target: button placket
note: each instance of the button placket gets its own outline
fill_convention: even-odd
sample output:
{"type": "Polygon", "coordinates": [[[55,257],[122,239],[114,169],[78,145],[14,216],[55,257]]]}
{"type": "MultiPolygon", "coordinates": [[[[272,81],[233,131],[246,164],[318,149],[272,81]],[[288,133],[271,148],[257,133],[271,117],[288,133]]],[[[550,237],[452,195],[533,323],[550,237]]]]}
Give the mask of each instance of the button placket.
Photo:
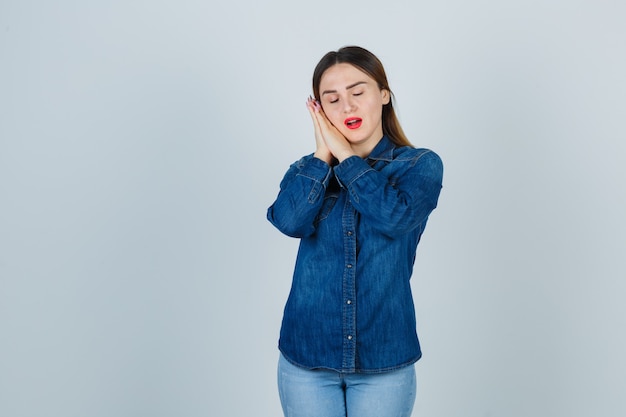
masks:
{"type": "Polygon", "coordinates": [[[345,265],[343,277],[343,335],[344,339],[343,346],[343,368],[348,371],[356,368],[356,313],[354,304],[356,295],[356,237],[355,228],[357,216],[357,212],[352,206],[347,198],[342,218],[345,265]]]}

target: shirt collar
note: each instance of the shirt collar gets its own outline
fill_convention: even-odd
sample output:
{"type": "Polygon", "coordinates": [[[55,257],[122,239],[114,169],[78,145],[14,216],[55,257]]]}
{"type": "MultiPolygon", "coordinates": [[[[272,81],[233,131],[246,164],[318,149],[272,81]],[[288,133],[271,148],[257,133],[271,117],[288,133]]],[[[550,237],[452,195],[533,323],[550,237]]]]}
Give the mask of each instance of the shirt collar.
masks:
{"type": "Polygon", "coordinates": [[[374,148],[370,154],[367,159],[376,161],[377,160],[384,160],[389,161],[393,160],[393,153],[396,147],[396,146],[385,134],[374,148]]]}

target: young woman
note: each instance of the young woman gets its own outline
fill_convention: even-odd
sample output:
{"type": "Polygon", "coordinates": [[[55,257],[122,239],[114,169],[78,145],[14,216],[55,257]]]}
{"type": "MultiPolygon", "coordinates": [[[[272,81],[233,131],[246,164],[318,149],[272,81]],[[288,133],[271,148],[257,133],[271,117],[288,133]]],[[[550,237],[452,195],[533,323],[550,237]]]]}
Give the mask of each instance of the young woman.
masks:
{"type": "Polygon", "coordinates": [[[431,211],[436,207],[442,184],[443,167],[440,158],[431,150],[414,148],[406,138],[394,112],[391,92],[383,66],[376,56],[363,48],[352,46],[325,54],[313,73],[313,97],[306,104],[314,124],[316,151],[292,164],[282,180],[277,198],[267,213],[268,220],[286,235],[301,239],[291,289],[285,308],[279,342],[278,386],[283,410],[286,417],[410,416],[415,399],[416,387],[414,364],[421,356],[410,284],[416,250],[431,211]]]}

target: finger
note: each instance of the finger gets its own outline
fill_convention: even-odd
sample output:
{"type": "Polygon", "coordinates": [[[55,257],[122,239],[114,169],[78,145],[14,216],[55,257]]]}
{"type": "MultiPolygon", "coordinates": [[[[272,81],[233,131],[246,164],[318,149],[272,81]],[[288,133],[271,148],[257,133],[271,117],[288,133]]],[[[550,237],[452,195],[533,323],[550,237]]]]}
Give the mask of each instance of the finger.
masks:
{"type": "Polygon", "coordinates": [[[310,96],[307,102],[307,106],[308,110],[313,122],[316,135],[321,135],[321,130],[319,121],[318,116],[319,113],[315,106],[311,97],[310,96]]]}
{"type": "Polygon", "coordinates": [[[321,110],[315,113],[316,120],[318,124],[323,136],[325,137],[330,134],[340,134],[334,125],[329,121],[324,112],[321,110]]]}
{"type": "Polygon", "coordinates": [[[322,133],[319,120],[319,116],[321,108],[318,102],[310,96],[307,100],[307,108],[312,119],[314,127],[314,133],[316,144],[316,149],[314,156],[330,164],[332,160],[332,154],[328,148],[322,133]]]}
{"type": "Polygon", "coordinates": [[[316,127],[319,127],[319,122],[317,116],[320,110],[316,105],[316,102],[310,96],[307,102],[307,108],[312,119],[316,127]]]}

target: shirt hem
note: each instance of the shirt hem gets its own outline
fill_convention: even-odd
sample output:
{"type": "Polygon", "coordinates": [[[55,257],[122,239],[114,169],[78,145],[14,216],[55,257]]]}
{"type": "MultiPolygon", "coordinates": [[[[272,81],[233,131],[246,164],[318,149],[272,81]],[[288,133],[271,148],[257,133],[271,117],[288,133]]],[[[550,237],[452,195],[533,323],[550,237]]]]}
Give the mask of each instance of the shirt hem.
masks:
{"type": "Polygon", "coordinates": [[[412,365],[421,359],[422,355],[421,353],[416,357],[400,364],[387,367],[375,368],[369,369],[359,368],[349,369],[337,368],[321,365],[310,366],[304,365],[292,359],[279,347],[280,354],[291,364],[300,368],[308,370],[327,370],[345,374],[380,374],[395,371],[412,365]]]}

